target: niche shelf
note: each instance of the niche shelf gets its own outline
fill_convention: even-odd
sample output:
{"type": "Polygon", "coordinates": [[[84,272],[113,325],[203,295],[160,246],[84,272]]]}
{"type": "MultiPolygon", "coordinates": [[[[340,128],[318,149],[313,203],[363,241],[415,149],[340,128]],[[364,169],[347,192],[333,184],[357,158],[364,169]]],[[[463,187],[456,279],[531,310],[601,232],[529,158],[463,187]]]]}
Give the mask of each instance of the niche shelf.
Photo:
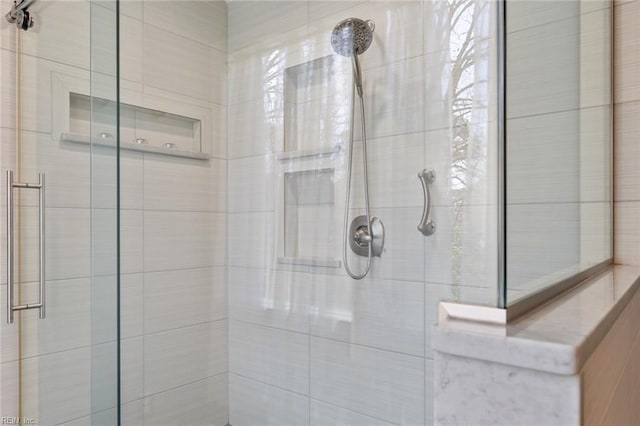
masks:
{"type": "Polygon", "coordinates": [[[278,193],[276,209],[277,223],[278,264],[331,268],[341,268],[341,237],[344,191],[342,166],[344,162],[344,151],[349,133],[351,108],[351,70],[349,61],[336,61],[334,54],[291,66],[284,70],[283,116],[284,132],[280,148],[276,154],[278,175],[278,193]]]}
{"type": "MultiPolygon", "coordinates": [[[[120,149],[158,154],[202,160],[208,160],[211,156],[205,153],[180,150],[175,148],[168,148],[161,146],[157,146],[145,144],[140,144],[131,142],[121,141],[120,144],[120,149]]],[[[91,138],[87,136],[65,133],[61,133],[60,141],[83,144],[91,144],[100,146],[115,147],[116,143],[113,137],[104,138],[100,137],[95,137],[91,138]]]]}
{"type": "Polygon", "coordinates": [[[277,233],[278,249],[277,263],[284,264],[331,268],[341,268],[341,262],[338,256],[340,246],[340,222],[339,201],[342,194],[340,185],[336,185],[336,178],[339,173],[331,163],[333,159],[323,158],[324,162],[313,161],[313,169],[306,161],[292,163],[286,162],[280,172],[280,186],[277,211],[278,219],[277,233]]]}
{"type": "MultiPolygon", "coordinates": [[[[212,110],[198,105],[192,105],[166,98],[124,90],[119,107],[120,119],[120,149],[201,160],[207,160],[211,157],[212,125],[212,110]]],[[[52,135],[63,142],[116,147],[114,117],[118,110],[118,106],[114,100],[91,96],[88,82],[61,74],[52,73],[54,111],[52,135]]],[[[100,93],[99,87],[93,87],[93,93],[100,93]]]]}
{"type": "Polygon", "coordinates": [[[351,74],[344,64],[348,61],[336,61],[333,54],[289,67],[284,70],[283,116],[284,128],[284,136],[281,152],[276,156],[280,159],[287,159],[330,154],[339,151],[344,144],[349,130],[351,91],[350,93],[351,74]]]}

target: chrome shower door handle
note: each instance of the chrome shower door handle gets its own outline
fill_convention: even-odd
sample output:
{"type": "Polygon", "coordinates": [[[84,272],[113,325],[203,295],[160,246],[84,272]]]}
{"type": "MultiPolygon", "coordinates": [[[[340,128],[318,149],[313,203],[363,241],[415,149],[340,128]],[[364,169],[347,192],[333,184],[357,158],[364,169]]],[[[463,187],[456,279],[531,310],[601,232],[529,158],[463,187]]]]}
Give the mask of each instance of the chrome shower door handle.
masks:
{"type": "Polygon", "coordinates": [[[7,256],[7,322],[11,325],[14,321],[14,312],[29,309],[39,309],[39,315],[40,319],[45,319],[45,302],[46,298],[45,291],[45,220],[45,178],[44,173],[39,173],[39,180],[38,184],[28,183],[14,182],[13,177],[13,171],[7,170],[7,183],[6,187],[7,195],[6,202],[7,226],[6,230],[7,256]],[[13,264],[14,260],[13,227],[14,223],[13,206],[14,202],[13,197],[13,192],[14,188],[29,189],[35,189],[39,191],[39,266],[40,270],[39,275],[39,300],[37,303],[18,305],[14,305],[14,290],[13,292],[14,281],[13,264]]]}
{"type": "Polygon", "coordinates": [[[423,235],[428,236],[433,235],[435,231],[435,223],[430,219],[431,207],[431,202],[430,185],[436,180],[435,172],[431,169],[423,169],[418,175],[422,185],[424,196],[424,206],[421,220],[417,227],[417,228],[423,235]]]}

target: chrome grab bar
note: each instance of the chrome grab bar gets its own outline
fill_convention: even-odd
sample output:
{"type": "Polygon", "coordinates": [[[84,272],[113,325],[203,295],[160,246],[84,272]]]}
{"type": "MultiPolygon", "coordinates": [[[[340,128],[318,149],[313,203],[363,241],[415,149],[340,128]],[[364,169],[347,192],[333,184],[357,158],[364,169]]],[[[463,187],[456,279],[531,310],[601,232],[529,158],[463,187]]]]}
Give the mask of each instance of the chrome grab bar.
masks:
{"type": "Polygon", "coordinates": [[[44,173],[39,173],[39,180],[38,184],[28,183],[14,182],[13,177],[13,171],[7,170],[7,207],[7,227],[6,231],[7,237],[7,322],[11,325],[14,321],[14,312],[29,309],[39,309],[39,316],[41,320],[45,318],[45,248],[45,177],[44,173]],[[13,206],[14,202],[13,197],[13,192],[14,188],[27,189],[37,189],[39,192],[39,266],[40,270],[39,275],[39,300],[37,303],[18,305],[14,305],[14,296],[13,292],[14,278],[13,268],[14,264],[14,258],[13,229],[14,225],[13,206]]]}
{"type": "Polygon", "coordinates": [[[428,236],[433,235],[435,231],[435,223],[430,219],[431,207],[431,197],[429,184],[430,185],[434,183],[436,177],[435,172],[431,169],[423,169],[418,175],[422,185],[424,196],[424,207],[421,220],[417,227],[417,228],[423,235],[428,236]]]}

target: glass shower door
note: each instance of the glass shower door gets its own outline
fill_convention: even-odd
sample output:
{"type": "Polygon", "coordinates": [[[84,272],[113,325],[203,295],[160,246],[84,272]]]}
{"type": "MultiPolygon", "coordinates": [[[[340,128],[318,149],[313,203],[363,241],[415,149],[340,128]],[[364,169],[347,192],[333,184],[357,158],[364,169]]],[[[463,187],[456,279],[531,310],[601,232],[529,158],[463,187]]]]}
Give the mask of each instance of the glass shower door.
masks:
{"type": "MultiPolygon", "coordinates": [[[[36,1],[19,1],[14,12],[18,19],[34,18],[32,26],[27,22],[20,28],[3,20],[1,62],[2,119],[0,160],[4,174],[3,203],[3,240],[2,323],[0,335],[0,415],[3,423],[48,425],[67,424],[118,424],[118,264],[117,37],[116,2],[36,1]]],[[[3,1],[3,7],[10,9],[11,3],[3,1]]]]}

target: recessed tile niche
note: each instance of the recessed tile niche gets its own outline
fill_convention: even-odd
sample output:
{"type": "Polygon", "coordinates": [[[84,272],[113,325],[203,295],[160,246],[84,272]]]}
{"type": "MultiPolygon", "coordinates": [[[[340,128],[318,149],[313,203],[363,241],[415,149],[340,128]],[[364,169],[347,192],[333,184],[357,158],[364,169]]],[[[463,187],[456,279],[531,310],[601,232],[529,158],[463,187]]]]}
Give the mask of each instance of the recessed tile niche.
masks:
{"type": "Polygon", "coordinates": [[[327,56],[286,68],[284,78],[284,152],[329,152],[344,144],[348,135],[350,114],[351,76],[344,64],[351,64],[347,61],[337,61],[334,56],[327,56]]]}
{"type": "Polygon", "coordinates": [[[282,263],[324,267],[340,267],[341,233],[341,223],[344,192],[343,183],[344,149],[349,133],[350,117],[351,83],[350,62],[336,60],[334,56],[326,56],[287,68],[284,72],[284,138],[281,151],[277,155],[280,182],[276,210],[278,221],[278,263],[282,263]]]}
{"type": "Polygon", "coordinates": [[[212,131],[212,113],[210,109],[197,105],[192,105],[149,95],[123,93],[117,113],[118,104],[112,99],[101,98],[96,94],[90,92],[88,83],[81,80],[71,80],[67,75],[53,74],[53,93],[54,128],[53,135],[62,141],[76,143],[89,143],[107,146],[115,146],[116,140],[114,117],[118,112],[120,119],[119,125],[120,145],[121,149],[138,151],[203,160],[210,158],[212,131]]]}

